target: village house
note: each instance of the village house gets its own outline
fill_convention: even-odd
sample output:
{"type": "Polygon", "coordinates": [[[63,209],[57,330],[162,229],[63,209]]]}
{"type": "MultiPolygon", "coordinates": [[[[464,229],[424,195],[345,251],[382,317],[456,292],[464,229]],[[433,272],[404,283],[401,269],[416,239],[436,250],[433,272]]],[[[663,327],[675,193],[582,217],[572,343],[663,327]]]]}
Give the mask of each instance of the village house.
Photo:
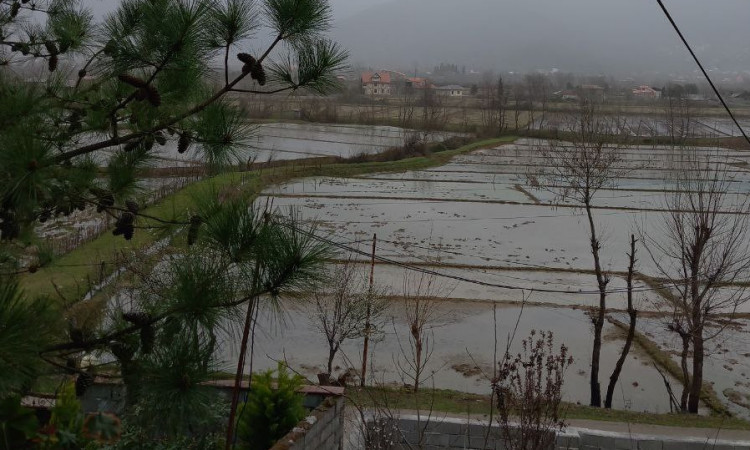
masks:
{"type": "Polygon", "coordinates": [[[424,89],[431,86],[430,82],[427,78],[419,77],[407,77],[405,80],[405,85],[407,88],[418,89],[424,89]]]}
{"type": "Polygon", "coordinates": [[[448,85],[444,86],[440,86],[436,88],[437,94],[447,97],[460,97],[464,96],[465,90],[464,86],[456,85],[448,85]]]}
{"type": "Polygon", "coordinates": [[[642,85],[632,90],[632,94],[637,98],[650,99],[657,99],[661,97],[661,91],[646,85],[642,85]]]}
{"type": "Polygon", "coordinates": [[[390,96],[393,92],[393,87],[390,73],[386,71],[381,72],[366,72],[361,75],[361,84],[364,95],[369,96],[390,96]]]}
{"type": "Polygon", "coordinates": [[[582,97],[588,100],[595,101],[603,101],[606,99],[605,88],[601,86],[593,84],[585,84],[580,86],[580,93],[582,97]]]}
{"type": "Polygon", "coordinates": [[[553,93],[553,96],[558,98],[563,101],[572,102],[576,102],[580,101],[580,97],[578,93],[574,90],[564,90],[553,93]]]}

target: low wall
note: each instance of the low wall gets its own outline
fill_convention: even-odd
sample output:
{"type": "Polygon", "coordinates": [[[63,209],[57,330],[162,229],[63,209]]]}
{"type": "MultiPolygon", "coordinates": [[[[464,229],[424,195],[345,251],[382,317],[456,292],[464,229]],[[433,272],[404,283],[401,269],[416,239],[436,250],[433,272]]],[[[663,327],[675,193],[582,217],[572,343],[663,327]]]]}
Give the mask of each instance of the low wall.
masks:
{"type": "Polygon", "coordinates": [[[270,450],[334,450],[342,448],[344,432],[344,417],[345,399],[341,396],[330,396],[309,415],[304,419],[289,433],[277,442],[270,450]]]}
{"type": "MultiPolygon", "coordinates": [[[[425,424],[425,417],[420,421],[418,417],[413,415],[404,415],[397,419],[399,441],[395,449],[419,448],[423,450],[450,449],[456,450],[475,449],[487,449],[504,450],[506,447],[497,424],[493,425],[487,435],[488,425],[486,421],[449,418],[433,418],[430,423],[425,424]]],[[[557,435],[555,447],[549,450],[731,450],[750,450],[750,441],[737,441],[711,440],[673,436],[656,436],[608,432],[572,427],[568,427],[565,431],[557,435]]]]}

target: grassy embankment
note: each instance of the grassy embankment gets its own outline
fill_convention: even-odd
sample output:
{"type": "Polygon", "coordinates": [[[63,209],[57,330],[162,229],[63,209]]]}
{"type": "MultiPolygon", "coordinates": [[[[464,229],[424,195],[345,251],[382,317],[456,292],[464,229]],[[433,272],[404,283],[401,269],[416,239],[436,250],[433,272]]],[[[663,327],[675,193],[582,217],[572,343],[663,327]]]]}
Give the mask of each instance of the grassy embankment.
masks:
{"type": "MultiPolygon", "coordinates": [[[[368,388],[364,390],[358,389],[349,389],[348,394],[350,401],[357,405],[387,407],[392,410],[419,410],[423,413],[432,409],[437,420],[444,414],[478,417],[489,416],[491,406],[490,397],[486,395],[470,394],[456,391],[423,389],[416,393],[394,388],[368,388]]],[[[563,407],[565,419],[578,419],[681,427],[750,430],[750,422],[737,418],[718,415],[703,416],[680,414],[660,414],[588,407],[579,404],[565,403],[563,407]]]]}
{"type": "MultiPolygon", "coordinates": [[[[414,156],[399,150],[394,150],[382,155],[367,157],[359,156],[349,160],[335,158],[277,163],[273,166],[248,172],[228,172],[197,182],[163,199],[142,212],[148,215],[172,221],[186,221],[196,208],[196,198],[202,194],[212,190],[219,192],[236,191],[252,200],[268,186],[289,181],[296,178],[319,176],[344,177],[379,172],[397,172],[423,169],[445,164],[453,157],[460,154],[513,141],[513,136],[494,139],[476,141],[452,150],[445,150],[437,147],[418,156],[414,156]]],[[[50,264],[33,274],[27,273],[20,276],[20,282],[27,295],[36,296],[62,297],[70,302],[80,298],[88,291],[91,284],[114,271],[120,255],[132,255],[147,248],[176,229],[174,225],[170,226],[148,219],[142,219],[133,239],[129,242],[120,237],[106,233],[66,254],[55,258],[50,264]]]]}

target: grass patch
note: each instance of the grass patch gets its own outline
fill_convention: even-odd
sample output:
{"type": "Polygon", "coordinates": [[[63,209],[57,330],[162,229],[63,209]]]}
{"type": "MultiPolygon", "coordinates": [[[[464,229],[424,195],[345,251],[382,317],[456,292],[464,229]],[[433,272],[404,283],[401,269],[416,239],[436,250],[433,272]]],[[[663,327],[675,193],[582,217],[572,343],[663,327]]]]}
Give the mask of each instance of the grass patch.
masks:
{"type": "MultiPolygon", "coordinates": [[[[423,389],[416,394],[400,388],[372,388],[351,388],[347,390],[348,400],[353,404],[367,407],[386,406],[392,410],[407,410],[434,411],[436,415],[447,414],[459,416],[490,416],[490,396],[465,393],[451,390],[423,389]]],[[[611,409],[596,408],[570,403],[564,403],[565,416],[569,421],[575,419],[694,428],[705,428],[750,430],[750,422],[738,418],[715,415],[706,416],[677,414],[660,414],[611,409]]]]}

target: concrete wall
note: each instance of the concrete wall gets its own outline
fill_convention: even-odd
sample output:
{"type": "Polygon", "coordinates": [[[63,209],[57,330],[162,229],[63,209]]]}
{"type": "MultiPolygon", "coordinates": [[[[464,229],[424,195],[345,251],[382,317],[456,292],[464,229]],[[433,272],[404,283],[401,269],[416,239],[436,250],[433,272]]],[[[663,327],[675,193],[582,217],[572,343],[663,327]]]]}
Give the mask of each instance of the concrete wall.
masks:
{"type": "Polygon", "coordinates": [[[344,415],[345,401],[344,397],[329,397],[307,417],[296,426],[293,430],[274,445],[270,450],[334,450],[342,448],[344,432],[344,415]]]}
{"type": "MultiPolygon", "coordinates": [[[[490,430],[489,439],[485,439],[487,432],[487,423],[483,421],[448,418],[433,418],[430,424],[424,424],[424,417],[420,423],[415,416],[401,416],[398,420],[400,442],[394,447],[398,449],[417,448],[424,450],[449,449],[459,450],[472,449],[486,449],[505,450],[505,445],[496,424],[490,430]]],[[[549,450],[723,450],[750,450],[750,441],[737,441],[707,440],[675,437],[638,435],[629,435],[620,433],[602,432],[585,429],[569,427],[557,436],[555,446],[549,450]]]]}

